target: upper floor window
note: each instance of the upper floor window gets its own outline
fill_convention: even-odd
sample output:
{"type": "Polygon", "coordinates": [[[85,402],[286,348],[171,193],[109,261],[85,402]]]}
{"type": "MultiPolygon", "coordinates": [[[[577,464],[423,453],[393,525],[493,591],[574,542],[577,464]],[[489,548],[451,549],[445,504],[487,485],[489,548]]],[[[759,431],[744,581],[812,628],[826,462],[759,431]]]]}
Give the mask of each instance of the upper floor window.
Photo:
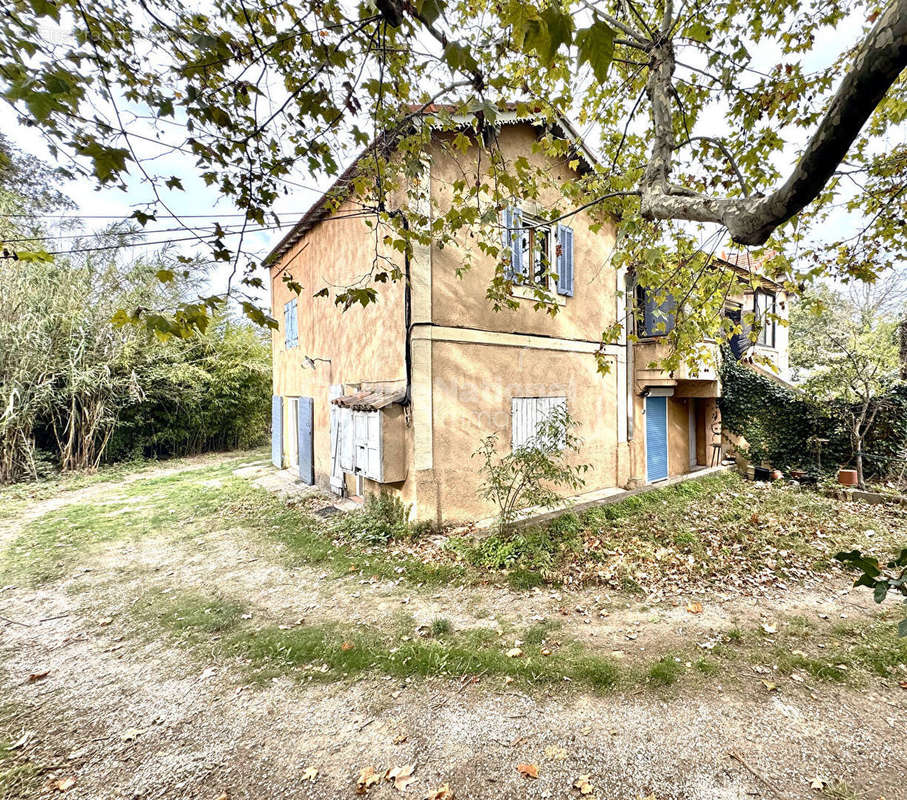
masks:
{"type": "Polygon", "coordinates": [[[676,320],[676,301],[672,295],[662,290],[650,290],[638,285],[636,292],[638,320],[638,335],[648,337],[666,335],[674,329],[676,320]]]}
{"type": "Polygon", "coordinates": [[[549,225],[528,216],[519,207],[508,207],[501,212],[502,245],[507,263],[506,276],[517,285],[535,286],[548,291],[552,272],[556,277],[556,290],[559,295],[573,296],[574,254],[574,233],[571,227],[561,224],[549,225]]]}
{"type": "Polygon", "coordinates": [[[298,346],[298,328],[297,305],[297,299],[295,298],[285,304],[284,311],[285,345],[286,349],[294,348],[298,346]]]}
{"type": "Polygon", "coordinates": [[[774,348],[776,343],[776,323],[774,317],[776,313],[776,297],[774,293],[762,290],[757,290],[755,296],[754,315],[759,326],[757,344],[768,347],[774,348]]]}

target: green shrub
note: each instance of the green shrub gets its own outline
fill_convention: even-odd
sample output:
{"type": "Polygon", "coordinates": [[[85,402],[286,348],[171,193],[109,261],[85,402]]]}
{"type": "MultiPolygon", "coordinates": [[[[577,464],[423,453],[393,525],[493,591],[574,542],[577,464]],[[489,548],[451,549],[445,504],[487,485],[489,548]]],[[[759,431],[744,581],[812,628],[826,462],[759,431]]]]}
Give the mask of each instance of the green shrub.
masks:
{"type": "Polygon", "coordinates": [[[361,543],[373,545],[383,544],[396,539],[412,538],[425,530],[425,523],[410,523],[411,507],[404,503],[397,495],[383,491],[378,494],[368,494],[361,510],[338,516],[333,530],[343,537],[361,543]]]}
{"type": "Polygon", "coordinates": [[[584,475],[590,468],[590,464],[573,464],[570,458],[578,452],[582,443],[575,433],[578,424],[569,414],[565,405],[558,405],[538,423],[534,437],[528,442],[508,452],[499,452],[497,432],[485,437],[480,446],[472,455],[480,458],[482,479],[480,494],[482,499],[493,503],[498,511],[498,528],[500,532],[509,532],[521,509],[528,507],[555,508],[564,502],[558,490],[578,491],[584,484],[584,475]]]}

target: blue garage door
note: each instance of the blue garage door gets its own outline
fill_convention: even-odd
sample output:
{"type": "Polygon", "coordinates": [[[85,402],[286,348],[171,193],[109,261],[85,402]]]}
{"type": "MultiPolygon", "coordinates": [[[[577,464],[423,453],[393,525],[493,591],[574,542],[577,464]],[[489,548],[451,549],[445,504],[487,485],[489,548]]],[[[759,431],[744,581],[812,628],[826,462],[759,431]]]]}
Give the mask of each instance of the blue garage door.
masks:
{"type": "Polygon", "coordinates": [[[646,444],[647,480],[651,482],[667,478],[668,474],[667,408],[667,397],[646,397],[646,444]]]}

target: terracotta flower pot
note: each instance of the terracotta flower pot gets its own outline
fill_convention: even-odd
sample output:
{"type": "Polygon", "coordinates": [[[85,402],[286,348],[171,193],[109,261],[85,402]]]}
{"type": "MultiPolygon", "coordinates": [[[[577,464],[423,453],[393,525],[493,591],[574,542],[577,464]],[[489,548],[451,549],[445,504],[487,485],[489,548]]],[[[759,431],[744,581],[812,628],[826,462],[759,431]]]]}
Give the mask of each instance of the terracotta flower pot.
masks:
{"type": "Polygon", "coordinates": [[[843,485],[848,486],[855,486],[858,482],[857,474],[856,470],[850,469],[839,469],[838,474],[838,482],[843,485]]]}

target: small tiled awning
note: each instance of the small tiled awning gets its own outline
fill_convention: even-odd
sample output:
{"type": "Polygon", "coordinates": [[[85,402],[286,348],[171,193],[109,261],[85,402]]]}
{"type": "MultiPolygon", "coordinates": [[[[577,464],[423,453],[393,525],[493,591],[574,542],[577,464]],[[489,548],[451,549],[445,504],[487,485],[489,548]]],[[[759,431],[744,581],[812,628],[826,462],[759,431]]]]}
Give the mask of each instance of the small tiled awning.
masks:
{"type": "Polygon", "coordinates": [[[394,403],[401,403],[405,398],[405,389],[393,390],[395,391],[364,390],[351,394],[338,397],[332,400],[332,403],[341,407],[362,411],[376,411],[394,403]]]}

